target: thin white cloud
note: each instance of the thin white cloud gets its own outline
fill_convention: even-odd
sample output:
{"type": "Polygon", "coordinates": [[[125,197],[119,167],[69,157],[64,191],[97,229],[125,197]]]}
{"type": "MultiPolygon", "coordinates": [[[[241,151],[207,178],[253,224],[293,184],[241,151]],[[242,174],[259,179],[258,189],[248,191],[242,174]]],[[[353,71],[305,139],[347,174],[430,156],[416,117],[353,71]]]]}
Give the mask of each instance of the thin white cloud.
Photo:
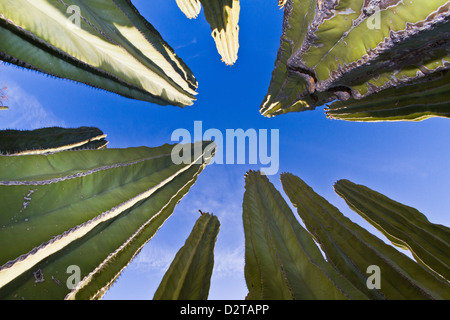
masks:
{"type": "Polygon", "coordinates": [[[65,122],[59,119],[50,111],[45,109],[38,99],[24,91],[18,84],[11,82],[6,84],[7,86],[7,97],[6,105],[10,108],[7,110],[2,110],[0,114],[0,129],[14,129],[29,130],[47,127],[58,126],[65,127],[65,122]]]}

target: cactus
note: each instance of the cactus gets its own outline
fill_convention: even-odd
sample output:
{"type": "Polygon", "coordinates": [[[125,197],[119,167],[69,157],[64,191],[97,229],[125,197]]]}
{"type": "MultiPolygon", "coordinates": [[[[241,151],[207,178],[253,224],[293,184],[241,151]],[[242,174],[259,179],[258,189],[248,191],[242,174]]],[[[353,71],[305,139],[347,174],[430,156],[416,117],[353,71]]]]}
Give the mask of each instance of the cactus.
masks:
{"type": "Polygon", "coordinates": [[[434,117],[450,117],[450,110],[448,106],[450,98],[450,74],[447,70],[443,72],[436,72],[427,82],[399,88],[391,88],[384,90],[381,98],[376,95],[372,95],[359,100],[355,99],[351,99],[345,102],[338,101],[328,106],[326,113],[328,118],[351,121],[394,121],[398,120],[407,121],[419,121],[434,117]]]}
{"type": "Polygon", "coordinates": [[[24,0],[5,0],[0,2],[0,59],[19,66],[39,71],[56,77],[68,79],[113,92],[126,97],[162,105],[170,104],[182,107],[193,104],[196,95],[197,83],[191,71],[162,38],[149,22],[143,18],[129,0],[94,0],[90,1],[74,0],[63,1],[45,0],[28,1],[24,0]]]}
{"type": "Polygon", "coordinates": [[[188,18],[196,18],[201,9],[200,1],[203,6],[206,19],[210,25],[212,30],[212,36],[216,44],[217,49],[223,61],[226,65],[232,65],[237,61],[239,48],[239,30],[240,4],[239,0],[177,0],[178,5],[188,18]]]}
{"type": "Polygon", "coordinates": [[[207,300],[209,295],[210,281],[213,270],[214,262],[214,247],[219,231],[220,223],[217,217],[208,213],[204,213],[197,221],[191,233],[184,246],[180,249],[170,267],[164,276],[161,283],[154,296],[154,300],[207,300]]]}
{"type": "Polygon", "coordinates": [[[397,202],[383,195],[364,186],[353,183],[347,180],[340,180],[334,186],[336,193],[346,201],[350,208],[359,214],[367,220],[381,232],[395,245],[410,251],[418,262],[426,266],[444,278],[450,281],[450,258],[449,254],[450,250],[450,229],[444,226],[431,223],[423,214],[416,209],[397,202]]]}
{"type": "Polygon", "coordinates": [[[331,103],[329,115],[336,118],[351,119],[347,114],[348,109],[352,112],[352,105],[357,105],[360,114],[364,114],[356,119],[363,121],[394,120],[419,120],[434,116],[448,116],[448,79],[438,84],[429,83],[445,73],[449,65],[449,32],[450,2],[445,0],[390,1],[338,0],[319,1],[289,0],[286,4],[283,31],[280,48],[268,92],[261,108],[261,113],[268,117],[295,111],[311,110],[326,103],[331,103]],[[425,100],[418,104],[408,94],[418,94],[418,90],[427,95],[433,95],[433,103],[425,100]],[[371,105],[378,103],[378,109],[388,114],[371,112],[371,105]],[[439,87],[436,91],[430,90],[435,86],[439,87]],[[397,95],[401,97],[387,99],[397,95]]]}
{"type": "MultiPolygon", "coordinates": [[[[450,299],[450,286],[448,282],[437,276],[427,268],[417,263],[402,253],[398,251],[347,218],[336,208],[317,194],[305,183],[299,178],[291,174],[282,174],[281,179],[284,190],[298,212],[308,230],[319,244],[326,255],[328,261],[358,288],[367,294],[370,294],[371,299],[450,299]],[[370,265],[377,265],[381,271],[381,287],[369,290],[367,286],[367,270],[370,265]]],[[[448,246],[440,246],[445,250],[448,246]]]]}
{"type": "Polygon", "coordinates": [[[105,140],[106,136],[99,128],[82,127],[74,129],[67,129],[56,127],[39,129],[31,131],[9,130],[4,130],[0,131],[0,154],[5,155],[26,155],[51,153],[69,150],[86,149],[100,149],[105,148],[108,142],[105,140]]]}
{"type": "Polygon", "coordinates": [[[222,61],[227,65],[232,65],[237,61],[239,46],[239,28],[240,4],[239,0],[201,0],[204,8],[205,16],[211,27],[212,31],[212,36],[215,40],[217,49],[222,58],[222,61]]]}
{"type": "MultiPolygon", "coordinates": [[[[0,299],[100,299],[131,260],[171,215],[176,205],[188,191],[209,161],[206,151],[201,154],[196,153],[193,163],[176,165],[171,160],[172,145],[166,145],[156,148],[139,148],[73,151],[66,151],[53,154],[12,157],[0,157],[0,245],[2,249],[0,260],[0,299]],[[78,269],[79,281],[74,281],[69,272],[78,269]]],[[[212,147],[212,142],[197,143],[198,147],[212,147]]]]}
{"type": "Polygon", "coordinates": [[[325,260],[310,235],[298,222],[283,198],[266,177],[255,171],[249,171],[246,176],[243,210],[243,218],[245,237],[245,276],[249,293],[247,299],[367,299],[367,297],[342,276],[329,264],[325,260]]]}
{"type": "Polygon", "coordinates": [[[192,19],[196,19],[198,16],[201,10],[201,4],[200,0],[176,0],[176,2],[181,11],[185,14],[187,18],[192,19]]]}

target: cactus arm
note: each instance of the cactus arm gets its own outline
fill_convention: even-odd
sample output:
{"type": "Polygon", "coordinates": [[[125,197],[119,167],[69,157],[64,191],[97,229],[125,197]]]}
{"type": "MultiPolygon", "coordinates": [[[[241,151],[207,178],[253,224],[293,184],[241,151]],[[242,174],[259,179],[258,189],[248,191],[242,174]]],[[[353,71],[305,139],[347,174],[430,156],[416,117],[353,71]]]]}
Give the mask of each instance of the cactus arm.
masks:
{"type": "Polygon", "coordinates": [[[335,192],[342,197],[352,209],[363,217],[387,237],[394,244],[410,250],[418,262],[426,266],[444,278],[450,280],[450,257],[448,253],[450,252],[450,229],[443,226],[430,223],[426,217],[417,210],[399,203],[383,195],[364,186],[355,184],[347,180],[340,180],[335,185],[335,192]]]}
{"type": "Polygon", "coordinates": [[[433,96],[434,102],[414,102],[408,99],[407,94],[415,94],[419,88],[427,96],[428,84],[440,74],[448,69],[450,59],[448,54],[450,29],[450,4],[447,0],[429,1],[397,1],[334,0],[318,2],[315,6],[315,15],[301,36],[301,31],[305,29],[301,22],[289,14],[291,6],[295,9],[308,6],[310,1],[292,0],[287,2],[285,14],[284,28],[296,29],[298,33],[291,38],[291,43],[301,43],[297,48],[289,53],[287,59],[279,54],[277,61],[285,61],[286,71],[273,70],[279,75],[272,79],[268,94],[260,110],[263,115],[270,116],[313,109],[318,106],[338,100],[334,103],[344,116],[340,117],[337,112],[329,114],[341,119],[357,121],[422,120],[431,117],[448,115],[448,88],[442,85],[440,93],[433,96]],[[403,90],[403,96],[399,104],[385,106],[384,112],[375,112],[371,105],[372,102],[380,105],[395,89],[403,90]],[[302,78],[307,88],[294,84],[302,78]],[[370,24],[374,18],[381,24],[375,27],[370,24]],[[359,112],[352,111],[353,105],[359,105],[359,112]],[[273,90],[278,87],[280,94],[275,95],[273,90]],[[286,84],[286,89],[279,90],[281,84],[286,84]],[[348,105],[350,109],[348,113],[344,110],[348,105]]]}
{"type": "Polygon", "coordinates": [[[185,14],[187,18],[192,19],[196,19],[198,16],[201,10],[201,4],[200,0],[176,0],[176,2],[181,11],[185,14]]]}
{"type": "Polygon", "coordinates": [[[291,174],[283,174],[281,180],[285,191],[298,212],[309,231],[320,244],[328,259],[339,271],[359,287],[366,285],[364,279],[369,265],[379,265],[381,272],[381,289],[372,293],[379,299],[381,295],[387,299],[401,300],[406,299],[448,299],[450,292],[448,282],[441,279],[425,268],[398,251],[348,219],[327,201],[317,194],[299,178],[291,174]],[[364,282],[358,284],[358,280],[364,282]]]}
{"type": "Polygon", "coordinates": [[[244,195],[243,216],[246,246],[246,253],[245,276],[249,292],[248,299],[367,299],[367,297],[358,290],[344,278],[329,264],[325,261],[315,243],[308,233],[298,222],[282,197],[265,176],[257,172],[249,171],[246,176],[246,190],[244,195]]]}
{"type": "Polygon", "coordinates": [[[215,216],[208,214],[203,214],[197,221],[191,233],[184,246],[180,249],[171,265],[164,276],[161,283],[154,296],[154,300],[207,300],[209,293],[210,283],[214,262],[214,247],[219,231],[220,225],[219,220],[215,216]]]}
{"type": "Polygon", "coordinates": [[[196,83],[191,72],[164,41],[154,28],[142,18],[129,1],[96,0],[87,2],[83,1],[51,1],[45,0],[31,1],[22,0],[18,1],[3,1],[0,5],[0,59],[24,67],[40,71],[57,77],[70,79],[136,99],[162,104],[171,104],[179,106],[191,105],[194,99],[196,83]],[[81,10],[79,18],[81,29],[70,23],[66,8],[71,5],[78,5],[81,10]]]}
{"type": "Polygon", "coordinates": [[[0,131],[0,154],[15,155],[34,155],[59,152],[73,149],[88,148],[94,145],[96,149],[105,146],[107,142],[105,141],[106,135],[100,130],[96,128],[81,127],[74,129],[66,129],[55,127],[51,128],[38,129],[32,131],[4,130],[0,131]]]}
{"type": "Polygon", "coordinates": [[[326,110],[327,117],[333,119],[352,121],[419,121],[434,117],[450,117],[449,103],[450,97],[450,73],[444,71],[433,75],[427,83],[420,83],[397,88],[391,88],[381,91],[382,97],[371,95],[361,99],[352,99],[346,102],[338,101],[329,105],[326,110]]]}
{"type": "Polygon", "coordinates": [[[284,8],[284,7],[286,4],[287,0],[279,0],[278,3],[278,4],[280,8],[280,9],[284,8]]]}
{"type": "MultiPolygon", "coordinates": [[[[284,11],[284,18],[282,35],[275,65],[268,91],[260,110],[263,115],[269,117],[290,108],[294,108],[298,95],[308,91],[308,85],[306,80],[302,77],[297,77],[294,73],[290,73],[287,64],[289,58],[301,45],[305,38],[308,25],[312,22],[315,16],[317,1],[311,1],[300,4],[300,1],[287,1],[284,11]]],[[[298,102],[297,108],[302,109],[310,106],[305,102],[298,102]]]]}
{"type": "MultiPolygon", "coordinates": [[[[154,155],[160,151],[147,148],[119,150],[115,156],[125,153],[137,153],[146,154],[147,158],[83,171],[77,170],[68,170],[77,174],[42,180],[37,176],[37,181],[2,181],[2,207],[0,242],[17,241],[16,245],[2,250],[0,273],[0,286],[4,286],[46,259],[95,231],[101,224],[108,224],[147,199],[152,199],[155,194],[163,193],[171,185],[186,176],[186,172],[198,172],[198,166],[193,163],[188,165],[173,165],[170,154],[154,155]],[[19,236],[27,233],[26,239],[19,236]]],[[[58,162],[70,156],[81,159],[86,158],[102,158],[117,150],[105,150],[103,151],[87,151],[67,152],[50,155],[46,159],[53,168],[58,168],[58,162]]],[[[31,163],[34,158],[43,156],[24,156],[19,158],[22,164],[31,163]]],[[[61,169],[65,169],[69,164],[61,165],[61,169]]],[[[167,150],[167,146],[162,146],[163,151],[167,150]]],[[[91,164],[86,159],[85,164],[91,164]]],[[[83,161],[78,162],[79,167],[83,161]]]]}
{"type": "Polygon", "coordinates": [[[210,25],[212,30],[212,36],[215,40],[217,49],[224,63],[228,65],[232,65],[237,61],[239,46],[239,28],[240,4],[239,0],[200,0],[203,6],[206,19],[210,25]]]}

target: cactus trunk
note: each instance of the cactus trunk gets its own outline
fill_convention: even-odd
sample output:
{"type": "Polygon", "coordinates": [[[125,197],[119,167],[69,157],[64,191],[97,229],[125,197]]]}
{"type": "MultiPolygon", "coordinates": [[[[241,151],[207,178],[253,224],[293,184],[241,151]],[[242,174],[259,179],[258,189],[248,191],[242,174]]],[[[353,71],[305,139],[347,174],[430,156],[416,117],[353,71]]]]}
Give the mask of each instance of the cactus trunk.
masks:
{"type": "Polygon", "coordinates": [[[154,296],[154,300],[207,300],[209,293],[211,276],[213,271],[214,261],[214,249],[220,226],[218,218],[210,214],[203,214],[197,221],[191,233],[184,246],[180,249],[170,267],[166,273],[154,296]]]}
{"type": "Polygon", "coordinates": [[[306,227],[320,245],[327,257],[328,261],[348,279],[364,292],[370,291],[371,299],[415,300],[434,299],[450,299],[450,287],[448,282],[437,276],[424,267],[390,246],[347,218],[336,208],[323,198],[317,194],[305,183],[299,178],[291,174],[283,174],[281,179],[284,190],[293,204],[296,208],[306,227]],[[377,266],[381,269],[380,287],[375,290],[367,287],[367,271],[370,266],[377,266]]]}
{"type": "Polygon", "coordinates": [[[366,295],[362,293],[325,261],[314,241],[309,234],[298,222],[286,202],[265,176],[257,172],[249,171],[246,176],[246,180],[243,209],[243,218],[246,248],[245,253],[245,276],[249,292],[248,299],[367,299],[366,295]]]}
{"type": "Polygon", "coordinates": [[[237,61],[239,46],[239,28],[240,4],[239,0],[201,0],[204,10],[206,19],[210,25],[212,30],[212,36],[215,40],[217,49],[224,63],[228,65],[232,65],[237,61]]]}
{"type": "MultiPolygon", "coordinates": [[[[0,297],[10,299],[16,298],[35,299],[97,299],[101,297],[130,261],[172,213],[175,206],[188,191],[209,161],[199,154],[197,163],[174,165],[171,159],[172,145],[165,145],[158,148],[141,148],[76,151],[68,151],[45,156],[1,157],[0,184],[0,242],[2,249],[0,260],[0,297]],[[76,265],[80,271],[80,281],[72,288],[65,284],[69,281],[66,269],[76,265]],[[7,247],[6,243],[15,243],[7,247]]],[[[204,142],[203,147],[211,145],[204,142]]]]}
{"type": "Polygon", "coordinates": [[[201,4],[200,0],[176,0],[176,2],[181,11],[185,14],[187,18],[192,19],[196,19],[198,16],[201,10],[201,4]]]}
{"type": "Polygon", "coordinates": [[[347,180],[340,180],[334,186],[336,193],[342,197],[352,209],[366,219],[388,238],[393,244],[405,249],[410,250],[416,260],[429,268],[450,282],[450,258],[449,254],[450,250],[450,229],[444,226],[431,223],[426,217],[416,209],[397,202],[383,195],[364,186],[355,184],[347,180]]]}
{"type": "Polygon", "coordinates": [[[289,0],[286,5],[282,41],[268,93],[261,107],[261,114],[271,116],[296,111],[310,110],[327,103],[331,103],[329,115],[333,117],[348,120],[371,121],[392,120],[420,120],[435,116],[448,116],[449,112],[448,98],[449,94],[448,79],[438,85],[431,82],[435,79],[441,77],[449,67],[450,59],[448,53],[450,46],[450,2],[445,0],[390,1],[340,0],[315,1],[299,0],[289,0]],[[412,97],[419,92],[429,96],[418,102],[412,97]],[[353,104],[357,106],[360,116],[348,116],[348,111],[353,112],[353,104]],[[374,104],[383,112],[377,113],[374,104]]]}
{"type": "Polygon", "coordinates": [[[0,59],[19,66],[39,71],[56,77],[65,78],[106,90],[131,98],[163,105],[171,104],[182,107],[194,104],[197,83],[191,71],[174,52],[152,25],[143,18],[129,0],[94,0],[90,1],[72,0],[65,1],[37,0],[5,0],[0,2],[0,59]]]}

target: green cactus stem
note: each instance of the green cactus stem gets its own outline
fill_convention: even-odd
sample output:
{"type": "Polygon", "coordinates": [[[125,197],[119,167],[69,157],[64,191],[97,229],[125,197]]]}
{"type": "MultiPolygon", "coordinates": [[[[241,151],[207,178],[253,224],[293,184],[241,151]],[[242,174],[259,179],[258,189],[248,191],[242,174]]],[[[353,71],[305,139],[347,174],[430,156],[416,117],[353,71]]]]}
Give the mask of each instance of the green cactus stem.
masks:
{"type": "Polygon", "coordinates": [[[105,139],[106,135],[99,128],[86,127],[82,127],[74,129],[68,129],[56,127],[51,127],[29,131],[11,130],[4,130],[0,131],[0,154],[5,155],[26,155],[51,153],[70,150],[85,149],[100,149],[105,148],[108,143],[105,139]]]}
{"type": "Polygon", "coordinates": [[[317,242],[319,243],[329,262],[344,276],[364,292],[370,291],[371,299],[412,300],[442,299],[447,300],[450,296],[450,287],[448,282],[439,277],[429,270],[416,262],[353,222],[342,214],[339,210],[319,195],[301,179],[291,174],[286,173],[281,176],[283,188],[309,231],[317,242]],[[368,288],[367,283],[369,274],[367,272],[370,266],[377,266],[381,272],[379,288],[368,288]]]}
{"type": "Polygon", "coordinates": [[[411,251],[416,260],[449,281],[450,281],[450,229],[445,226],[431,223],[423,214],[416,209],[397,202],[383,195],[364,186],[353,183],[347,180],[340,180],[334,185],[335,192],[346,201],[350,208],[359,214],[368,221],[381,232],[395,245],[411,251]]]}
{"type": "Polygon", "coordinates": [[[355,115],[355,119],[367,121],[423,119],[434,116],[448,116],[449,110],[448,98],[449,94],[448,82],[439,85],[439,94],[430,91],[436,85],[430,82],[447,70],[450,64],[450,58],[448,54],[450,47],[450,2],[446,0],[390,1],[340,0],[313,1],[303,0],[288,0],[286,4],[283,31],[280,48],[268,92],[261,107],[261,113],[268,117],[295,111],[311,110],[327,103],[337,103],[336,107],[330,106],[331,116],[348,120],[353,120],[351,116],[347,116],[347,108],[352,112],[353,105],[359,106],[358,112],[361,116],[355,115]],[[410,96],[420,92],[424,95],[433,95],[433,100],[427,104],[425,99],[418,103],[410,96]],[[378,104],[378,108],[388,114],[372,112],[371,105],[378,104]],[[397,94],[402,96],[401,100],[387,99],[396,95],[397,89],[402,91],[397,94]]]}
{"type": "Polygon", "coordinates": [[[243,210],[243,218],[245,237],[245,276],[249,293],[247,299],[283,299],[367,299],[368,297],[351,284],[348,280],[340,275],[323,257],[311,236],[299,223],[279,192],[275,189],[266,176],[261,175],[260,172],[250,171],[246,176],[243,210]]]}
{"type": "Polygon", "coordinates": [[[204,213],[197,221],[191,233],[184,246],[180,249],[163,278],[161,283],[154,296],[154,300],[207,300],[209,293],[211,276],[213,271],[214,261],[214,250],[215,244],[220,228],[220,223],[217,217],[208,213],[204,213]]]}
{"type": "Polygon", "coordinates": [[[0,261],[0,299],[100,299],[132,259],[171,215],[176,205],[188,191],[209,161],[205,149],[211,146],[211,142],[197,143],[204,150],[202,154],[197,153],[192,163],[176,165],[172,162],[171,155],[174,145],[166,145],[156,148],[140,148],[72,151],[61,152],[49,155],[38,155],[14,157],[0,157],[0,243],[2,250],[0,261]],[[78,270],[79,281],[75,281],[68,272],[74,269],[78,270]]]}
{"type": "Polygon", "coordinates": [[[196,94],[197,82],[190,70],[148,21],[144,19],[129,0],[93,0],[89,1],[75,0],[37,0],[33,1],[21,0],[5,0],[0,2],[0,59],[19,66],[39,71],[56,77],[69,79],[119,94],[126,97],[162,105],[169,104],[182,107],[193,104],[196,94]]]}
{"type": "Polygon", "coordinates": [[[239,42],[239,28],[240,4],[239,0],[200,0],[203,5],[205,16],[212,29],[212,36],[215,40],[217,49],[223,61],[226,65],[232,65],[238,60],[239,42]]]}

